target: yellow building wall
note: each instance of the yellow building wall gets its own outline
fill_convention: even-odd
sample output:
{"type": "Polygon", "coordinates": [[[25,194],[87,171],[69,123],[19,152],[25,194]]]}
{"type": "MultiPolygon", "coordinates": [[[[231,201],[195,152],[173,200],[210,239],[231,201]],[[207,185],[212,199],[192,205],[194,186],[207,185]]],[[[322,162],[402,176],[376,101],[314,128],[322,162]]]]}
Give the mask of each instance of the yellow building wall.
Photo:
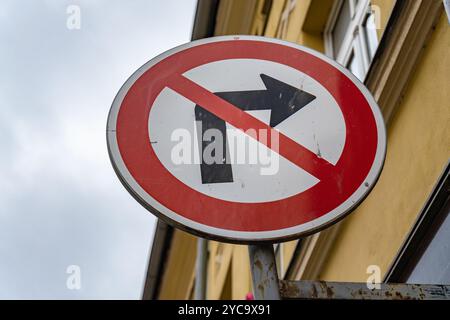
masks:
{"type": "MultiPolygon", "coordinates": [[[[227,279],[231,274],[231,264],[234,246],[230,244],[227,244],[214,241],[209,241],[209,249],[208,247],[209,254],[207,272],[207,287],[206,298],[212,300],[216,300],[223,297],[223,292],[227,287],[227,279]]],[[[226,294],[231,295],[231,291],[226,294]]]]}
{"type": "Polygon", "coordinates": [[[285,0],[273,0],[272,5],[268,19],[264,36],[271,37],[276,37],[276,35],[279,23],[280,17],[284,8],[285,4],[285,0]]]}
{"type": "Polygon", "coordinates": [[[322,32],[327,18],[332,5],[332,0],[296,0],[293,8],[289,11],[289,0],[274,0],[272,6],[264,35],[268,37],[276,37],[307,46],[321,52],[324,52],[324,46],[322,32]],[[284,21],[282,17],[286,12],[290,13],[284,21]],[[280,30],[285,22],[285,31],[280,30]],[[308,19],[308,24],[305,26],[306,19],[308,19]]]}
{"type": "Polygon", "coordinates": [[[250,270],[250,264],[249,259],[248,246],[244,245],[234,245],[233,248],[233,254],[231,264],[231,272],[233,281],[232,284],[232,293],[231,298],[234,300],[244,300],[247,294],[252,291],[252,282],[250,270]]]}
{"type": "Polygon", "coordinates": [[[221,0],[219,5],[216,23],[214,32],[216,36],[243,34],[248,34],[250,30],[253,21],[255,9],[261,0],[221,0]]]}
{"type": "Polygon", "coordinates": [[[189,299],[193,286],[195,267],[197,237],[193,236],[180,230],[175,229],[174,232],[170,249],[168,260],[161,284],[158,298],[163,300],[166,299],[189,299]]]}
{"type": "Polygon", "coordinates": [[[293,10],[290,14],[288,21],[289,21],[286,35],[283,39],[292,42],[297,42],[302,32],[302,28],[311,0],[299,0],[301,1],[296,1],[296,5],[293,10]]]}
{"type": "Polygon", "coordinates": [[[450,30],[447,19],[443,13],[437,26],[410,82],[407,91],[388,128],[388,149],[384,170],[377,185],[369,196],[357,210],[343,221],[342,228],[321,273],[320,278],[324,280],[347,281],[363,281],[367,280],[366,268],[370,265],[378,265],[384,274],[397,253],[449,158],[450,150],[450,30]]]}

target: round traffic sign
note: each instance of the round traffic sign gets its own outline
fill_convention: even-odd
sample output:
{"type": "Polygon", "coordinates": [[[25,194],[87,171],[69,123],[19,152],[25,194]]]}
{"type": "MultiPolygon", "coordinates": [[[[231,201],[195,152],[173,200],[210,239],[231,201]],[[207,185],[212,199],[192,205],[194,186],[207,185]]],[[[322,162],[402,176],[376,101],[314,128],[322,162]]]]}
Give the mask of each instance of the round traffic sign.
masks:
{"type": "Polygon", "coordinates": [[[167,51],[145,64],[127,80],[115,98],[108,117],[107,138],[109,153],[115,171],[126,188],[140,203],[160,218],[178,227],[201,236],[231,242],[283,241],[315,232],[335,222],[353,210],[371,190],[380,174],[385,157],[386,137],[382,115],[370,93],[349,71],[320,53],[289,42],[253,36],[226,36],[195,41],[167,51]]]}

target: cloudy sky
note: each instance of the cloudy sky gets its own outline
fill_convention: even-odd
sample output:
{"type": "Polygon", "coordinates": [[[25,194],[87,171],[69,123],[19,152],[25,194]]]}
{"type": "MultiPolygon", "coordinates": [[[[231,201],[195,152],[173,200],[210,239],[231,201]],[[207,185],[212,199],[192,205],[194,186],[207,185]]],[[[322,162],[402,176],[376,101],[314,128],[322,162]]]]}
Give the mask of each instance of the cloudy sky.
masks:
{"type": "Polygon", "coordinates": [[[134,299],[140,298],[154,227],[155,219],[128,194],[118,180],[109,162],[105,138],[106,119],[112,100],[122,84],[136,69],[156,55],[172,47],[189,41],[193,22],[196,0],[136,0],[36,1],[0,0],[0,295],[0,299],[32,298],[89,299],[117,298],[134,299]],[[73,264],[81,269],[81,290],[67,289],[67,268],[73,264]],[[81,15],[80,29],[67,29],[67,19],[73,17],[65,11],[69,5],[78,5],[81,15]]]}

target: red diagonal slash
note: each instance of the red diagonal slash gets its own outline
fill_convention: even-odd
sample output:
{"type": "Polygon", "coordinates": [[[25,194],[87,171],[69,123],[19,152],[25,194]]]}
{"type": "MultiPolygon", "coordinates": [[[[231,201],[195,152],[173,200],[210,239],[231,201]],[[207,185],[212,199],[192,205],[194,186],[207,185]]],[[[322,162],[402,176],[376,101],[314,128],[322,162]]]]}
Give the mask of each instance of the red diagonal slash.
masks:
{"type": "MultiPolygon", "coordinates": [[[[176,92],[202,107],[233,126],[245,132],[250,129],[254,129],[258,133],[260,129],[264,129],[266,133],[272,132],[273,128],[258,119],[243,111],[192,81],[181,75],[174,75],[169,81],[167,86],[176,92]]],[[[278,132],[279,136],[279,146],[278,150],[271,148],[270,143],[271,139],[266,137],[263,139],[259,135],[254,138],[296,165],[300,167],[322,181],[332,178],[335,174],[333,169],[335,168],[332,164],[317,155],[280,132],[278,132]]]]}

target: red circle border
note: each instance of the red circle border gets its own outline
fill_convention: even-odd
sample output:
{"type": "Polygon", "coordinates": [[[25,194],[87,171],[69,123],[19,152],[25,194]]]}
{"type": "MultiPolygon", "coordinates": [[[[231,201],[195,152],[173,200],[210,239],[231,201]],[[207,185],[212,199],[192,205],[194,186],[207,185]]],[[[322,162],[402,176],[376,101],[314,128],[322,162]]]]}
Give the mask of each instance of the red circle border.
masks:
{"type": "Polygon", "coordinates": [[[297,226],[314,220],[326,214],[347,200],[364,182],[373,164],[377,149],[378,138],[376,121],[370,105],[361,91],[344,73],[325,61],[305,51],[275,43],[249,40],[234,40],[214,42],[191,47],[168,56],[144,72],[131,86],[121,103],[117,118],[116,131],[117,143],[122,159],[130,173],[143,190],[165,207],[190,220],[212,227],[229,230],[250,232],[259,231],[270,231],[297,226]],[[335,174],[332,179],[320,182],[310,189],[285,199],[262,203],[241,203],[222,200],[200,193],[184,184],[170,173],[158,159],[151,145],[148,133],[148,119],[153,103],[172,75],[180,75],[195,67],[212,62],[227,59],[256,59],[272,61],[289,66],[306,74],[322,84],[332,95],[341,109],[346,124],[346,140],[342,154],[334,169],[335,174]]]}

